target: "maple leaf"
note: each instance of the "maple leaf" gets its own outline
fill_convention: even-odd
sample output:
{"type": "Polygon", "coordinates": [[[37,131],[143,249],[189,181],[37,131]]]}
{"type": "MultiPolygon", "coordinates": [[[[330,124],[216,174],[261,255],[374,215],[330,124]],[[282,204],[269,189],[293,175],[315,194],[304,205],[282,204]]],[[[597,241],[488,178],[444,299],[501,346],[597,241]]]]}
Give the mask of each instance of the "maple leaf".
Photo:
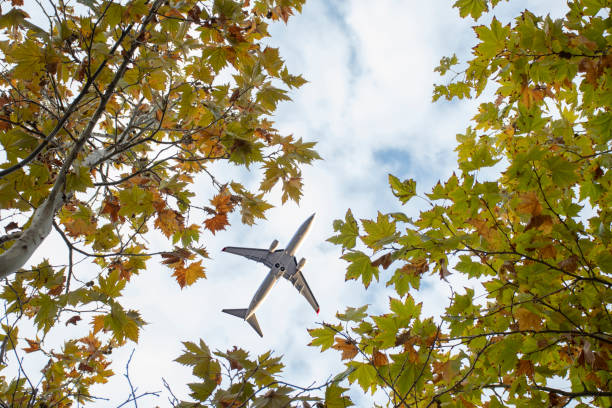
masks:
{"type": "Polygon", "coordinates": [[[177,217],[177,213],[173,210],[168,209],[164,209],[157,212],[157,217],[155,220],[154,225],[161,230],[163,234],[167,237],[171,237],[178,230],[180,225],[179,221],[177,217]]]}
{"type": "Polygon", "coordinates": [[[542,318],[538,315],[532,312],[525,308],[519,308],[514,311],[514,315],[517,319],[520,330],[539,330],[542,326],[542,318]]]}
{"type": "Polygon", "coordinates": [[[346,359],[351,360],[357,355],[359,351],[354,342],[345,339],[340,337],[335,337],[335,343],[331,347],[337,350],[342,351],[341,359],[344,360],[346,359]]]}
{"type": "Polygon", "coordinates": [[[387,356],[383,353],[377,350],[374,350],[372,357],[372,362],[375,367],[379,367],[388,365],[389,363],[387,356]]]}
{"type": "Polygon", "coordinates": [[[528,376],[533,382],[533,378],[534,372],[535,372],[533,363],[531,360],[521,359],[520,359],[517,364],[517,375],[524,375],[528,376]]]}
{"type": "Polygon", "coordinates": [[[542,210],[542,207],[537,196],[536,192],[530,192],[520,195],[520,201],[516,208],[516,211],[523,214],[529,214],[533,216],[536,216],[540,214],[542,210]]]}
{"type": "Polygon", "coordinates": [[[189,266],[185,267],[178,265],[175,268],[175,272],[171,275],[174,276],[182,289],[186,286],[190,286],[199,279],[206,277],[204,270],[204,268],[201,264],[201,259],[200,261],[192,262],[189,266]]]}
{"type": "Polygon", "coordinates": [[[212,198],[210,202],[215,208],[217,213],[221,213],[224,214],[232,211],[234,205],[231,194],[224,189],[223,191],[212,198]]]}
{"type": "Polygon", "coordinates": [[[161,255],[163,259],[162,264],[168,265],[172,265],[178,263],[182,263],[186,260],[192,258],[193,254],[188,250],[184,248],[175,247],[174,250],[175,251],[162,253],[161,255]]]}
{"type": "Polygon", "coordinates": [[[228,219],[226,213],[219,213],[213,217],[209,218],[204,221],[205,227],[209,230],[214,234],[218,231],[223,230],[229,225],[228,219]]]}
{"type": "Polygon", "coordinates": [[[28,347],[24,347],[23,350],[27,353],[31,353],[40,350],[40,340],[36,339],[37,340],[31,340],[27,338],[25,338],[29,345],[28,347]]]}

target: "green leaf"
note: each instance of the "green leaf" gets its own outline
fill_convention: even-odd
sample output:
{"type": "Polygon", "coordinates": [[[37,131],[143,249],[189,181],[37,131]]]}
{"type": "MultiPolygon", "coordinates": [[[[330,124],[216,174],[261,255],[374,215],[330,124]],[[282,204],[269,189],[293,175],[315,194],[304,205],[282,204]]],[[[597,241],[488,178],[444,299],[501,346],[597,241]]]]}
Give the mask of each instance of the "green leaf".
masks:
{"type": "Polygon", "coordinates": [[[379,212],[376,221],[366,220],[362,220],[362,224],[367,235],[361,236],[361,240],[372,249],[376,250],[380,249],[385,245],[394,242],[397,238],[395,221],[389,221],[390,217],[379,212]]]}
{"type": "Polygon", "coordinates": [[[409,201],[412,197],[416,195],[416,183],[413,179],[409,179],[401,181],[396,177],[390,174],[388,176],[391,189],[394,195],[404,204],[409,201]]]}
{"type": "Polygon", "coordinates": [[[327,241],[337,245],[341,245],[343,249],[351,249],[355,247],[357,238],[359,234],[359,227],[350,209],[348,209],[345,215],[345,221],[339,220],[335,220],[333,224],[334,230],[340,234],[328,238],[327,241]]]}
{"type": "Polygon", "coordinates": [[[359,308],[347,307],[345,313],[341,314],[342,313],[336,313],[337,318],[343,321],[350,321],[359,322],[363,320],[367,315],[366,311],[369,305],[365,305],[359,308]]]}
{"type": "Polygon", "coordinates": [[[349,389],[338,386],[335,382],[326,388],[325,395],[325,406],[328,408],[343,408],[348,407],[354,405],[348,396],[341,395],[349,389]]]}
{"type": "Polygon", "coordinates": [[[347,269],[345,277],[346,280],[354,280],[361,279],[365,288],[368,288],[374,276],[378,282],[379,269],[372,266],[371,262],[369,257],[360,251],[355,252],[351,252],[344,254],[341,258],[350,263],[347,269]]]}
{"type": "Polygon", "coordinates": [[[453,7],[458,8],[460,13],[460,17],[465,17],[469,14],[474,20],[478,20],[484,11],[488,11],[487,3],[486,0],[457,0],[453,5],[453,7]]]}

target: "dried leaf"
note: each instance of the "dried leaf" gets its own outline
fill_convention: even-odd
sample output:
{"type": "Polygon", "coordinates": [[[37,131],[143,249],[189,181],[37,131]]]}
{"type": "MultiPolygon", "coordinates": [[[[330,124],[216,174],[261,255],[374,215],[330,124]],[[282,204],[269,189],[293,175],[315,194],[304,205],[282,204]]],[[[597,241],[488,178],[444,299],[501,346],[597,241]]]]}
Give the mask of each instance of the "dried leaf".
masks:
{"type": "Polygon", "coordinates": [[[347,359],[350,360],[354,358],[358,353],[358,349],[352,341],[343,338],[337,337],[335,339],[335,344],[331,348],[342,351],[341,359],[343,360],[347,359]]]}

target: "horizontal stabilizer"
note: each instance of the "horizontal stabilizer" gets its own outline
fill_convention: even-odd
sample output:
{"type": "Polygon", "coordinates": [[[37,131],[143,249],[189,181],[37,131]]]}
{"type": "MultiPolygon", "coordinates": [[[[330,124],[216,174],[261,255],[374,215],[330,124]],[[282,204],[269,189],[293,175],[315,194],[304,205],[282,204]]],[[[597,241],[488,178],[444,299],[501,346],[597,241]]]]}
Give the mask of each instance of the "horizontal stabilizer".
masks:
{"type": "Polygon", "coordinates": [[[222,312],[227,313],[234,316],[244,319],[246,315],[247,311],[247,309],[223,309],[222,312]]]}
{"type": "MultiPolygon", "coordinates": [[[[222,312],[244,319],[248,310],[249,309],[223,309],[222,312]]],[[[263,334],[256,318],[255,314],[252,314],[246,321],[250,324],[253,329],[257,332],[260,337],[263,337],[263,334]]]]}

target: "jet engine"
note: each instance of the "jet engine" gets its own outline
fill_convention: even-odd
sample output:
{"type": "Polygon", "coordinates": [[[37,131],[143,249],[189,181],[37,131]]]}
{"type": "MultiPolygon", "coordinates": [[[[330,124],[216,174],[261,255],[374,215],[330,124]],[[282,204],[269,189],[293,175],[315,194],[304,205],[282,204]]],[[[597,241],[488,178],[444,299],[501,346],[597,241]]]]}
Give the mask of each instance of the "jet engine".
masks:
{"type": "Polygon", "coordinates": [[[269,248],[270,253],[271,252],[275,250],[277,248],[278,244],[278,240],[273,240],[269,248]]]}
{"type": "Polygon", "coordinates": [[[302,258],[299,262],[297,266],[297,270],[300,271],[302,269],[306,262],[306,259],[304,258],[302,258]]]}

